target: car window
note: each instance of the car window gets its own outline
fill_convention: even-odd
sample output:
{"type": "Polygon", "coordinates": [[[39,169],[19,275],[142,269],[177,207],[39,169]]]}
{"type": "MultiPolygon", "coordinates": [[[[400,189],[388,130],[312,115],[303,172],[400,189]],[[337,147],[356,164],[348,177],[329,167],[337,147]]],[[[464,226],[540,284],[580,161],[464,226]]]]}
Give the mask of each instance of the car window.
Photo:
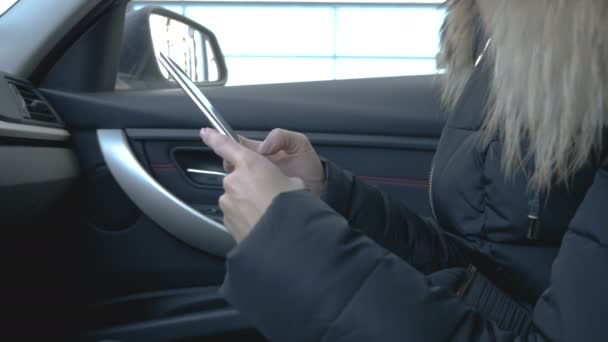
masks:
{"type": "Polygon", "coordinates": [[[148,6],[161,6],[195,21],[209,29],[216,35],[225,58],[228,74],[227,86],[373,77],[431,74],[437,73],[436,58],[439,42],[438,33],[444,17],[444,9],[440,7],[441,1],[343,1],[306,2],[280,1],[264,2],[224,1],[218,2],[182,1],[161,2],[146,0],[133,0],[127,10],[127,14],[148,6]]]}
{"type": "Polygon", "coordinates": [[[0,16],[2,15],[10,9],[13,5],[19,1],[20,0],[4,0],[0,1],[0,16]]]}

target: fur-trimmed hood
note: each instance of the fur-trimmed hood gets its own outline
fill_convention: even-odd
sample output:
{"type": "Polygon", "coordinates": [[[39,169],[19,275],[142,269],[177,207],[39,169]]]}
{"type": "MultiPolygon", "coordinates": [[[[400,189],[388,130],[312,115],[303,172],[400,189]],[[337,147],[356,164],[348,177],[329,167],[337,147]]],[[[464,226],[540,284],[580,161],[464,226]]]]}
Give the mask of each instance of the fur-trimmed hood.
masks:
{"type": "Polygon", "coordinates": [[[451,108],[461,95],[475,65],[474,47],[478,39],[491,39],[484,64],[492,69],[491,96],[484,126],[485,143],[498,133],[503,141],[502,164],[507,175],[512,175],[530,158],[535,164],[535,171],[530,177],[530,186],[547,191],[555,181],[565,181],[586,163],[601,147],[603,130],[608,120],[608,0],[452,0],[447,3],[447,15],[441,34],[441,61],[446,67],[443,95],[444,104],[451,108]],[[529,145],[524,153],[521,148],[521,141],[528,141],[529,145]],[[477,23],[481,23],[482,29],[476,30],[477,23]]]}

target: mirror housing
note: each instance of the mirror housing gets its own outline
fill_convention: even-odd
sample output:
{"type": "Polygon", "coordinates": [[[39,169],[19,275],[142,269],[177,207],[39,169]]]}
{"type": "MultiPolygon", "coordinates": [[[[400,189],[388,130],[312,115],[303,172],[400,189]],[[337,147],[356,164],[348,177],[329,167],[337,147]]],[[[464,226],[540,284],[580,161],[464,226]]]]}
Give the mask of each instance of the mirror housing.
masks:
{"type": "Polygon", "coordinates": [[[158,63],[156,56],[158,51],[162,51],[177,62],[182,69],[199,86],[222,86],[226,84],[228,75],[224,57],[216,37],[213,32],[194,21],[179,14],[157,6],[149,6],[130,13],[126,16],[118,75],[118,81],[122,88],[132,89],[173,87],[177,85],[158,63]]]}

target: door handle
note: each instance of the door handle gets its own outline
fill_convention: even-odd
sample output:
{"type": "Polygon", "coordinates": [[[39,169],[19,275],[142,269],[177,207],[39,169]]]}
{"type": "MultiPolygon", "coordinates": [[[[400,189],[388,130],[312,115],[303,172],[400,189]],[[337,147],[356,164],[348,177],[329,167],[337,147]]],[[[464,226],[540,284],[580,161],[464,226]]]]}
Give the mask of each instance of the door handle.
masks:
{"type": "Polygon", "coordinates": [[[204,170],[192,168],[188,168],[186,171],[189,173],[196,174],[202,174],[206,175],[224,177],[228,175],[228,174],[224,172],[214,171],[208,170],[204,170]]]}
{"type": "Polygon", "coordinates": [[[111,173],[120,186],[139,209],[163,229],[180,240],[200,250],[219,256],[225,256],[230,249],[235,245],[234,239],[224,226],[208,216],[202,214],[176,197],[161,185],[144,169],[135,156],[129,145],[127,137],[121,129],[98,129],[97,136],[100,148],[105,161],[111,173]]]}
{"type": "Polygon", "coordinates": [[[219,171],[193,168],[187,168],[186,170],[188,178],[193,182],[199,185],[215,187],[216,188],[222,188],[223,184],[223,180],[227,173],[219,171]]]}

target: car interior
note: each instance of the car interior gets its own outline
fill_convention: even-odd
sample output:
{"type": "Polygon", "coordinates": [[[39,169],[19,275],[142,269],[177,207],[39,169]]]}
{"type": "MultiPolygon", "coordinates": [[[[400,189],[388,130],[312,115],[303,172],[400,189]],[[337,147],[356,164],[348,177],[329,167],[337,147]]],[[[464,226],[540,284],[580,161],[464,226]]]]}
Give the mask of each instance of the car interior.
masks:
{"type": "MultiPolygon", "coordinates": [[[[9,327],[19,334],[67,334],[76,340],[147,340],[261,341],[265,339],[218,294],[224,275],[224,257],[235,243],[222,224],[222,214],[217,203],[222,191],[223,161],[202,144],[198,131],[209,124],[183,91],[175,86],[125,90],[116,88],[125,28],[126,0],[65,0],[60,2],[22,0],[0,18],[0,45],[5,52],[0,60],[0,224],[2,228],[5,310],[11,317],[9,327]],[[27,37],[13,32],[28,32],[27,37]]],[[[430,75],[225,87],[226,71],[218,81],[201,87],[207,97],[239,135],[260,140],[277,127],[306,133],[320,155],[391,194],[422,215],[431,215],[427,181],[433,155],[445,120],[439,102],[439,76],[430,75]]],[[[215,58],[221,62],[221,51],[217,46],[215,58]]]]}

